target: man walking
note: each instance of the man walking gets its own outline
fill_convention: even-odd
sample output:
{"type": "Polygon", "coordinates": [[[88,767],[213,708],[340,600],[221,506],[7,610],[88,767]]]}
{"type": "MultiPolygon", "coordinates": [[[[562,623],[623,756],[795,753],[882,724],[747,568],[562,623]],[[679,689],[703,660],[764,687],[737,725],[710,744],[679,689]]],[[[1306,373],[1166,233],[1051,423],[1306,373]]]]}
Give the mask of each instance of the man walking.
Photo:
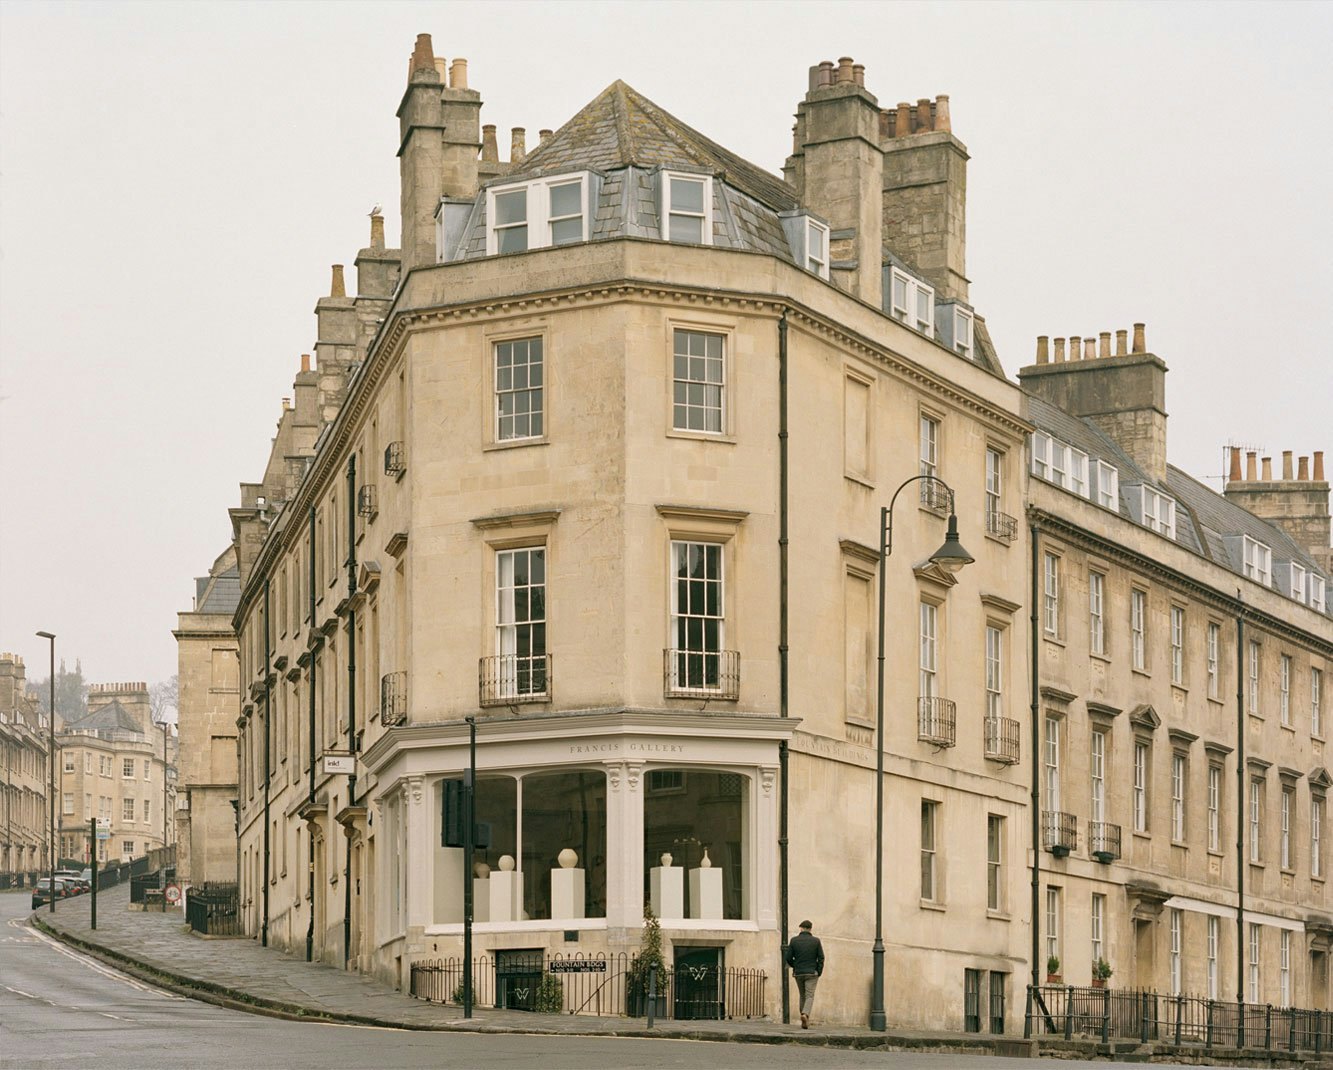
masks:
{"type": "Polygon", "coordinates": [[[802,1029],[808,1029],[817,982],[823,971],[825,959],[821,941],[812,934],[812,922],[804,919],[800,924],[800,933],[789,943],[786,963],[792,969],[798,988],[802,1029]]]}

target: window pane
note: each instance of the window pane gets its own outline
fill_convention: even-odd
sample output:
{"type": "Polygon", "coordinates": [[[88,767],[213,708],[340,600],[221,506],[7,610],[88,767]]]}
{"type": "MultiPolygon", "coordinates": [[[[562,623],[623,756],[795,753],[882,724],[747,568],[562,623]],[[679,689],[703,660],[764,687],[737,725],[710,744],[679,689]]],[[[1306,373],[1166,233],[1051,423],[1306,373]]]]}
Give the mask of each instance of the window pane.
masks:
{"type": "Polygon", "coordinates": [[[497,227],[526,221],[527,190],[518,190],[496,195],[495,200],[495,211],[496,217],[494,222],[497,227]]]}
{"type": "Polygon", "coordinates": [[[673,215],[670,217],[669,236],[671,241],[702,244],[703,232],[703,220],[698,217],[673,215]]]}
{"type": "Polygon", "coordinates": [[[514,253],[528,250],[526,225],[511,227],[497,231],[497,252],[502,253],[514,253]]]}
{"type": "Polygon", "coordinates": [[[704,208],[704,180],[672,178],[670,182],[670,207],[672,211],[677,211],[703,213],[704,208]]]}
{"type": "Polygon", "coordinates": [[[582,241],[583,237],[583,225],[582,216],[571,218],[551,223],[551,239],[553,245],[558,245],[582,241]]]}
{"type": "Polygon", "coordinates": [[[580,214],[582,210],[581,182],[574,182],[552,187],[550,191],[550,214],[551,218],[580,214]]]}

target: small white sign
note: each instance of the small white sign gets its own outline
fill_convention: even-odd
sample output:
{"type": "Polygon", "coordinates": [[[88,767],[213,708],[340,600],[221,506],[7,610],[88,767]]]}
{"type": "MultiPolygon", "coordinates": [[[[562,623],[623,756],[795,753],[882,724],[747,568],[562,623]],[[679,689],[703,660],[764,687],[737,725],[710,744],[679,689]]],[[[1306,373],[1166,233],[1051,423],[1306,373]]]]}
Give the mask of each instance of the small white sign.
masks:
{"type": "Polygon", "coordinates": [[[349,755],[323,755],[323,775],[349,775],[354,773],[354,758],[349,755]]]}

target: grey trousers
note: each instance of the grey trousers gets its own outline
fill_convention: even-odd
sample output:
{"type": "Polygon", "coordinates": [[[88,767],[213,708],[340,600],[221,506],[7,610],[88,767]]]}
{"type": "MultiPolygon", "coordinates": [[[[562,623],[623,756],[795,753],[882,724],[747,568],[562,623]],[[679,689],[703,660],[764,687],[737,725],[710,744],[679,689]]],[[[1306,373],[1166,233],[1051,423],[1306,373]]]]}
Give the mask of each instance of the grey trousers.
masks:
{"type": "Polygon", "coordinates": [[[812,1013],[814,996],[819,978],[816,974],[806,974],[804,975],[795,975],[795,979],[798,989],[800,1004],[800,1013],[808,1015],[812,1013]]]}

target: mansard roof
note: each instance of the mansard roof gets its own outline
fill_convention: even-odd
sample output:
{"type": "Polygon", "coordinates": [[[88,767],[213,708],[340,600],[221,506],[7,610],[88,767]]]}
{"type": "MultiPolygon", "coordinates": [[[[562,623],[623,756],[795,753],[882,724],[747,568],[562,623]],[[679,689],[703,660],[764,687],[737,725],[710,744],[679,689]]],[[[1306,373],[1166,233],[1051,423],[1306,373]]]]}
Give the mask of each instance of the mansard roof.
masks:
{"type": "Polygon", "coordinates": [[[143,727],[139,720],[132,714],[117,700],[113,700],[78,719],[67,722],[66,729],[76,731],[98,731],[121,730],[143,734],[143,727]]]}
{"type": "Polygon", "coordinates": [[[778,212],[797,208],[796,193],[785,181],[733,153],[665,111],[621,80],[617,80],[524,158],[515,178],[585,168],[610,172],[632,166],[643,169],[666,168],[704,169],[721,175],[725,182],[778,212]]]}

